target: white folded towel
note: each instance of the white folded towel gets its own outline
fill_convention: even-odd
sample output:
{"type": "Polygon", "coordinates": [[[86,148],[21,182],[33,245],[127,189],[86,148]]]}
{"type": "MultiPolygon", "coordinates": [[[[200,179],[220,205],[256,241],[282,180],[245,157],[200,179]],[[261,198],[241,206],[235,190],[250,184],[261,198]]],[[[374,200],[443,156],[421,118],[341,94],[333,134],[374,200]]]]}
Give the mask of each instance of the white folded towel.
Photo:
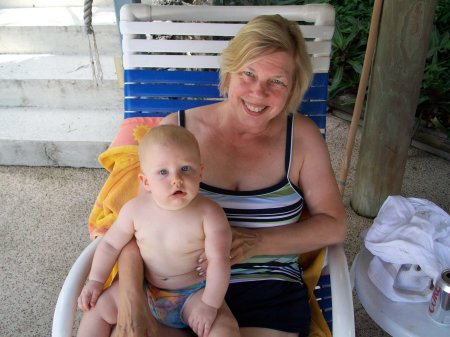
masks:
{"type": "Polygon", "coordinates": [[[406,198],[399,196],[389,196],[382,206],[365,238],[365,244],[368,250],[377,257],[373,259],[369,267],[369,276],[373,283],[389,298],[395,301],[421,302],[428,301],[431,294],[428,288],[431,281],[439,277],[442,270],[450,267],[450,216],[435,204],[425,199],[411,198],[406,198]],[[421,267],[416,269],[415,264],[421,267]]]}

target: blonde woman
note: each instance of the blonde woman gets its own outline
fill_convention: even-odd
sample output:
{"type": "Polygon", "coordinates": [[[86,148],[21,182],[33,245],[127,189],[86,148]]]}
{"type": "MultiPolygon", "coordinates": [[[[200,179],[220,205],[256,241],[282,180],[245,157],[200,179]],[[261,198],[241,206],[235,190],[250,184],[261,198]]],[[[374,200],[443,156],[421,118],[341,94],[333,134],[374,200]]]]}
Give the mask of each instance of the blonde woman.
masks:
{"type": "MultiPolygon", "coordinates": [[[[232,227],[233,237],[231,249],[231,279],[225,300],[237,320],[242,337],[283,337],[308,336],[310,317],[307,294],[298,260],[300,254],[343,242],[346,232],[346,216],[332,169],[326,145],[316,125],[308,118],[295,112],[311,80],[311,67],[302,35],[296,23],[289,21],[278,15],[257,17],[246,24],[225,49],[222,58],[220,90],[226,99],[222,102],[172,114],[163,120],[162,124],[176,124],[185,127],[195,135],[199,143],[205,166],[199,192],[219,203],[223,208],[232,227]],[[310,218],[302,220],[300,216],[307,204],[310,218]]],[[[153,327],[156,332],[152,336],[189,336],[189,334],[165,330],[148,319],[140,292],[142,275],[142,264],[131,243],[123,253],[120,260],[121,279],[118,336],[142,336],[153,327]]],[[[207,274],[209,267],[203,261],[199,268],[207,274]]]]}

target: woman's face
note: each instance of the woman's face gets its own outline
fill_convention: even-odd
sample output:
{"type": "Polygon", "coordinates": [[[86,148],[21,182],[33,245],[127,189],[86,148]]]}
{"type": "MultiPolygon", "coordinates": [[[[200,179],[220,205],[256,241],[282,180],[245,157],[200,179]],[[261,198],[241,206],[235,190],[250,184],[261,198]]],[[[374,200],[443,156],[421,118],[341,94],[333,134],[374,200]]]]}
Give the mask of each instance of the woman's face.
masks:
{"type": "Polygon", "coordinates": [[[293,59],[291,55],[285,52],[275,52],[264,56],[245,66],[236,73],[231,73],[229,78],[228,95],[228,100],[233,106],[234,111],[239,112],[239,117],[263,120],[267,121],[279,115],[284,110],[292,88],[292,82],[294,67],[293,59]]]}

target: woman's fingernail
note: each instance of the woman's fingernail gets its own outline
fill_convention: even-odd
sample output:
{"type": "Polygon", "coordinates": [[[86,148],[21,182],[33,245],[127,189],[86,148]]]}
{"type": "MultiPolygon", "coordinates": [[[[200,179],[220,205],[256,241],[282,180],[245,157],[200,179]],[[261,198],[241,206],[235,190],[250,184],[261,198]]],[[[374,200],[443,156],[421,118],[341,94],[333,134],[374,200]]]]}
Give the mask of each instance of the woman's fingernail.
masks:
{"type": "Polygon", "coordinates": [[[198,259],[198,263],[200,263],[204,261],[202,260],[204,259],[200,258],[198,259]]]}
{"type": "Polygon", "coordinates": [[[200,276],[201,276],[205,273],[202,271],[197,274],[200,276]]]}
{"type": "Polygon", "coordinates": [[[196,268],[196,271],[201,271],[202,267],[201,269],[201,266],[200,266],[196,268]]]}

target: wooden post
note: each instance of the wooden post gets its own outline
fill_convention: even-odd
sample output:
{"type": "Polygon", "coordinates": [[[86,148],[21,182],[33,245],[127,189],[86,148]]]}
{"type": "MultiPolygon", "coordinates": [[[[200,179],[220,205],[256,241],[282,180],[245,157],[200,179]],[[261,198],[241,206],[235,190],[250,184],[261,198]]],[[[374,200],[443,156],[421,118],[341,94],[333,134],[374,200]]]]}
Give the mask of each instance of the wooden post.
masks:
{"type": "Polygon", "coordinates": [[[418,101],[434,14],[436,0],[385,0],[382,12],[379,35],[369,87],[368,97],[359,157],[356,169],[355,180],[351,200],[352,207],[358,214],[369,217],[376,216],[381,205],[389,195],[400,194],[407,157],[407,152],[411,142],[415,113],[418,101]]]}
{"type": "Polygon", "coordinates": [[[370,71],[373,61],[373,57],[378,35],[379,25],[383,0],[375,0],[373,8],[369,33],[364,60],[355,103],[345,150],[338,181],[338,185],[341,195],[344,195],[344,192],[347,181],[348,170],[350,166],[354,143],[356,137],[363,105],[366,94],[367,87],[370,71]]]}

